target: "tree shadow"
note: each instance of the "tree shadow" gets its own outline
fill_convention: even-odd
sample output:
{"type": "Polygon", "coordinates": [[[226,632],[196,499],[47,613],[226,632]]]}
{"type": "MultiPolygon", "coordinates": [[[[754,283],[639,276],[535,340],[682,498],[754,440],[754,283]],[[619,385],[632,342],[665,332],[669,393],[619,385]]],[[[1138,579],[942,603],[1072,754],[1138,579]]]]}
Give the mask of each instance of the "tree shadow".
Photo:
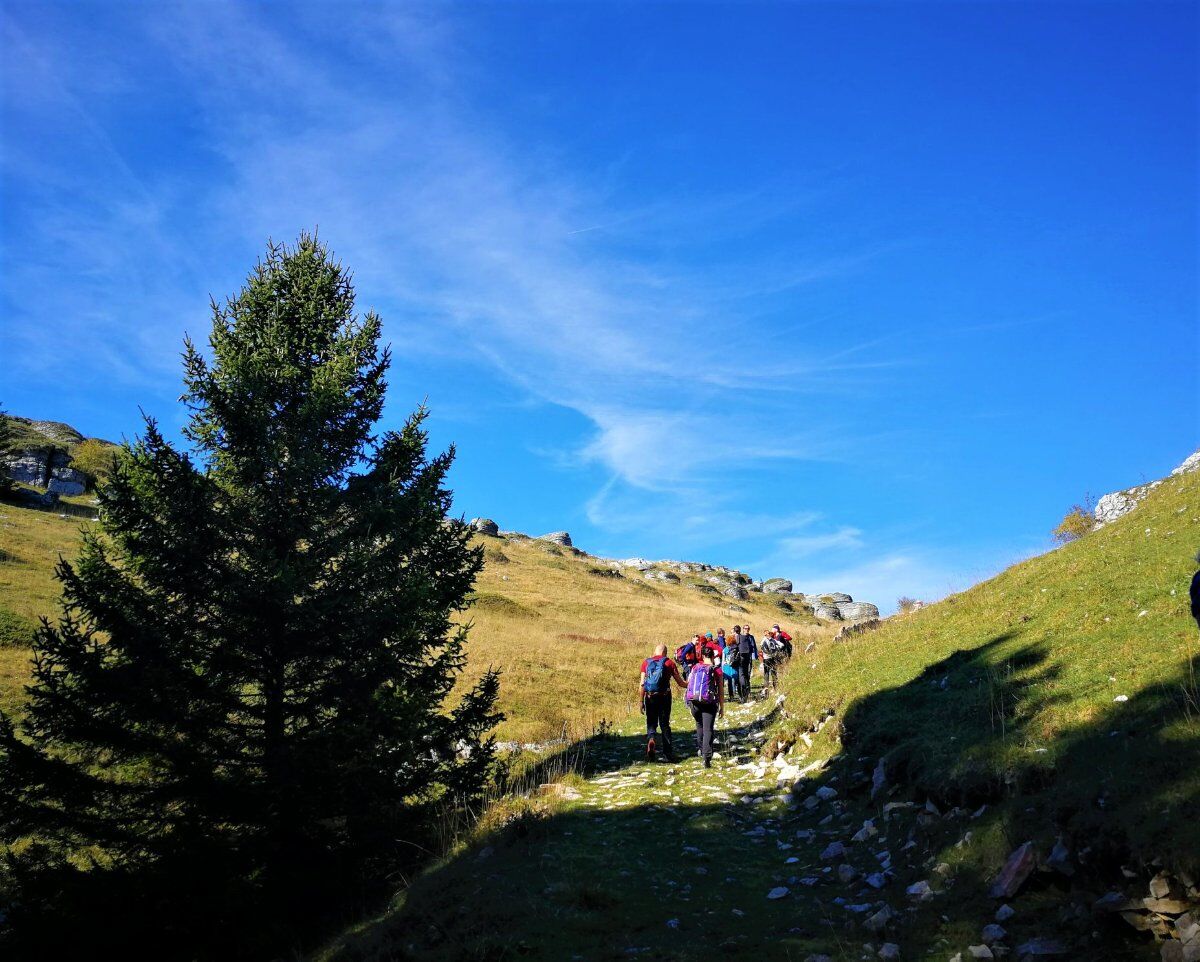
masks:
{"type": "Polygon", "coordinates": [[[1179,868],[1195,869],[1200,859],[1200,716],[1195,700],[1200,656],[1189,659],[1173,674],[1107,705],[1075,700],[1062,686],[1062,667],[1054,662],[1052,647],[1040,642],[1014,647],[1015,633],[1004,633],[975,648],[953,653],[904,685],[878,691],[855,701],[844,714],[842,740],[848,754],[883,759],[890,779],[946,807],[1010,802],[1014,839],[1041,826],[1041,832],[1064,833],[1078,840],[1076,849],[1091,848],[1094,860],[1138,859],[1146,863],[1158,858],[1179,868]]]}

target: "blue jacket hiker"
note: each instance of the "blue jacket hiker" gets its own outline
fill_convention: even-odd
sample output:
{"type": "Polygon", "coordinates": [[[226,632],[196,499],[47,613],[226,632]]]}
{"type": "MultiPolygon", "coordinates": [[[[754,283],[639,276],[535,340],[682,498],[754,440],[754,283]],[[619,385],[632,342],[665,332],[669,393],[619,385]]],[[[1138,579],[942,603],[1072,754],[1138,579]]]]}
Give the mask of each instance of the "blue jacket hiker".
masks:
{"type": "Polygon", "coordinates": [[[667,645],[658,645],[653,656],[643,660],[639,685],[639,696],[642,712],[646,715],[647,732],[646,759],[651,762],[657,757],[657,737],[661,730],[661,745],[663,756],[669,761],[675,761],[670,721],[672,702],[671,682],[683,689],[686,685],[675,662],[667,656],[667,645]]]}

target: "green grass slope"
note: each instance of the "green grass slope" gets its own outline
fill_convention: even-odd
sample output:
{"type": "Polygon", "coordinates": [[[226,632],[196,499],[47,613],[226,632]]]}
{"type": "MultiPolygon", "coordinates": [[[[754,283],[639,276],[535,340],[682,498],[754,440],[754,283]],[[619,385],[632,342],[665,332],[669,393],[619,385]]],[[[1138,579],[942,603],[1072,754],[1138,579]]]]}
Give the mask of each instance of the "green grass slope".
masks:
{"type": "Polygon", "coordinates": [[[848,642],[819,647],[807,665],[787,678],[788,715],[777,731],[787,740],[830,707],[837,708],[844,748],[850,756],[884,758],[891,779],[952,804],[975,805],[985,800],[1004,804],[1010,836],[1063,831],[1098,851],[1194,868],[1200,860],[1200,639],[1188,610],[1187,591],[1200,538],[1200,473],[1167,478],[1134,512],[1072,544],[1017,565],[990,580],[914,614],[889,620],[881,629],[848,642]]]}

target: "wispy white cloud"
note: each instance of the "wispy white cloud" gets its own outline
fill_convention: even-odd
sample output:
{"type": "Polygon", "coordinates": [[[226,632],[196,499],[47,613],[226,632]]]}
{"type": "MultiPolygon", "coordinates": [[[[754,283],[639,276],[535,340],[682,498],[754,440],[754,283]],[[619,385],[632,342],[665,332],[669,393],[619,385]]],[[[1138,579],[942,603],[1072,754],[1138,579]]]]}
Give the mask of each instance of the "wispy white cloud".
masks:
{"type": "MultiPolygon", "coordinates": [[[[67,71],[60,94],[82,116],[112,183],[91,209],[71,200],[48,213],[47,225],[62,242],[61,259],[96,278],[93,313],[76,300],[61,306],[122,376],[174,375],[181,327],[204,328],[199,262],[231,246],[254,252],[266,236],[290,240],[301,227],[318,225],[384,313],[388,337],[410,350],[495,369],[528,396],[578,412],[591,427],[572,449],[553,453],[564,463],[601,469],[609,482],[588,497],[587,518],[604,532],[658,531],[681,545],[701,549],[748,538],[762,542],[770,564],[865,547],[861,531],[803,509],[748,511],[737,493],[739,479],[790,464],[847,457],[857,442],[827,411],[820,420],[806,408],[806,397],[868,389],[877,372],[898,362],[867,344],[808,345],[803,318],[764,338],[763,304],[779,295],[860,271],[882,249],[787,246],[753,263],[729,254],[698,267],[677,254],[699,239],[737,251],[736,239],[802,209],[821,185],[670,197],[630,210],[612,202],[612,190],[513,139],[472,105],[470,61],[452,19],[426,9],[351,8],[344,19],[297,12],[293,30],[281,33],[267,7],[214,3],[155,12],[137,27],[194,95],[195,123],[216,176],[192,184],[186,171],[158,170],[150,183],[136,173],[89,106],[86,79],[67,71]],[[149,235],[162,256],[131,279],[129,250],[144,249],[149,235]],[[163,274],[163,261],[184,265],[179,275],[163,274]]],[[[43,260],[27,281],[43,283],[57,262],[43,260]]],[[[70,52],[58,45],[43,52],[50,65],[70,52]]],[[[44,345],[31,315],[28,341],[44,345]]]]}

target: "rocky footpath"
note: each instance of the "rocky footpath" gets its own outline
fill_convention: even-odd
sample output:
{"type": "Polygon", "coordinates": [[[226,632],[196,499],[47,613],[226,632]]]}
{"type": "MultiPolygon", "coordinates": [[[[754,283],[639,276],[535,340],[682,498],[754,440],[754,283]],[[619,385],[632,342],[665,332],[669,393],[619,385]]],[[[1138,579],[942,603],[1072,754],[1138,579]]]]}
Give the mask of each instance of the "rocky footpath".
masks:
{"type": "MultiPolygon", "coordinates": [[[[672,957],[681,940],[710,939],[725,959],[785,958],[815,962],[933,958],[958,962],[979,959],[1151,959],[1161,953],[1134,932],[1137,928],[1162,938],[1161,959],[1195,962],[1200,928],[1190,907],[1195,891],[1189,880],[1126,867],[1127,883],[1145,888],[1143,895],[1122,891],[1096,898],[1086,850],[1076,853],[1063,841],[1043,852],[1031,841],[1019,846],[1001,864],[992,863],[991,841],[999,832],[998,811],[985,803],[970,811],[911,796],[880,761],[841,754],[836,713],[831,707],[791,744],[774,741],[772,723],[787,708],[782,695],[731,706],[719,728],[712,769],[704,769],[696,757],[690,719],[676,705],[676,763],[641,762],[637,719],[622,737],[592,739],[586,750],[583,779],[532,785],[528,796],[557,806],[558,817],[531,843],[495,842],[476,857],[517,902],[598,900],[608,933],[606,955],[591,954],[570,927],[578,917],[583,939],[596,918],[567,910],[553,942],[574,958],[672,957]],[[635,879],[654,878],[655,897],[630,889],[635,879]]],[[[535,950],[545,937],[536,926],[505,933],[535,950]]]]}

